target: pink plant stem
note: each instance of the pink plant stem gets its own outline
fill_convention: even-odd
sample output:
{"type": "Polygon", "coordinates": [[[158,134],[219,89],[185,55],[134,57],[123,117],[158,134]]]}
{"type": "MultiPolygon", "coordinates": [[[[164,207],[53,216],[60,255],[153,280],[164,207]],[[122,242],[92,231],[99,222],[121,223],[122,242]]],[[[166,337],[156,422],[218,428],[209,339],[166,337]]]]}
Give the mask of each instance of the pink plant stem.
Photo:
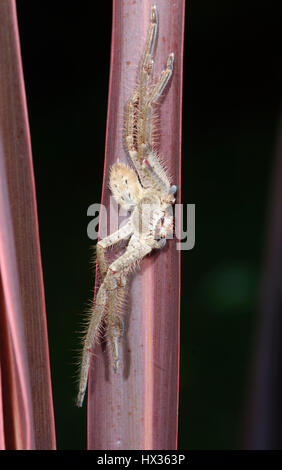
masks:
{"type": "Polygon", "coordinates": [[[4,419],[3,410],[2,391],[2,386],[1,373],[2,375],[1,366],[1,361],[0,364],[0,450],[5,450],[5,445],[4,426],[4,419]]]}
{"type": "Polygon", "coordinates": [[[277,145],[271,184],[270,202],[267,214],[268,227],[267,242],[265,249],[265,263],[261,283],[261,290],[257,329],[255,339],[255,350],[249,382],[250,388],[248,399],[248,405],[245,440],[244,445],[246,449],[272,449],[279,448],[277,429],[279,421],[279,379],[281,372],[281,360],[279,356],[281,352],[281,286],[282,270],[281,266],[282,252],[282,125],[282,112],[280,111],[277,133],[277,145]]]}
{"type": "MultiPolygon", "coordinates": [[[[179,319],[180,297],[180,251],[176,251],[176,240],[169,240],[165,249],[144,259],[141,264],[141,270],[134,275],[130,285],[127,314],[125,321],[125,335],[121,347],[119,372],[114,374],[111,362],[101,345],[97,345],[90,369],[88,401],[88,449],[175,449],[177,444],[179,369],[179,319]]],[[[117,159],[129,164],[123,141],[124,107],[136,84],[138,65],[143,51],[150,18],[150,12],[153,1],[132,2],[127,0],[113,1],[113,13],[112,42],[108,114],[102,203],[108,208],[110,192],[107,188],[109,168],[117,159]]],[[[165,66],[169,52],[175,53],[174,69],[170,85],[159,107],[160,133],[158,138],[160,154],[164,160],[172,177],[172,183],[178,186],[177,203],[180,203],[181,137],[182,67],[183,54],[184,0],[156,0],[159,20],[158,38],[155,53],[154,74],[156,78],[165,66]]]]}
{"type": "Polygon", "coordinates": [[[44,293],[39,240],[35,189],[29,128],[16,13],[16,5],[14,0],[1,0],[0,5],[0,175],[1,180],[0,189],[0,293],[1,325],[0,338],[1,389],[2,411],[2,431],[6,448],[19,449],[51,449],[55,447],[55,437],[47,336],[44,293]]]}

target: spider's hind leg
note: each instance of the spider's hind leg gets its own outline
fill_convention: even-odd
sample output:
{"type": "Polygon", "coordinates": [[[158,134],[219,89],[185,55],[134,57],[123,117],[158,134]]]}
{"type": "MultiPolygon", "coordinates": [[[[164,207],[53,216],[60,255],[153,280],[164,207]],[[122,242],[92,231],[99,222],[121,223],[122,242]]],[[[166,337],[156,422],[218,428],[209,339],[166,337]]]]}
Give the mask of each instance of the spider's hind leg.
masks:
{"type": "Polygon", "coordinates": [[[104,281],[107,287],[108,296],[107,313],[107,321],[108,335],[112,351],[113,365],[115,373],[118,369],[119,357],[119,341],[123,333],[123,322],[120,315],[121,309],[121,305],[125,291],[127,278],[129,271],[134,267],[135,263],[139,261],[149,253],[151,252],[152,248],[146,244],[136,243],[133,244],[133,236],[125,253],[110,265],[104,281]]]}
{"type": "Polygon", "coordinates": [[[123,335],[124,329],[124,322],[121,316],[123,303],[125,295],[126,287],[126,278],[124,274],[120,273],[112,275],[111,271],[109,270],[108,283],[108,287],[109,291],[108,300],[107,328],[108,328],[107,332],[111,347],[112,353],[113,362],[113,366],[114,372],[117,372],[119,364],[119,348],[118,344],[123,335]]]}
{"type": "Polygon", "coordinates": [[[103,239],[99,240],[96,247],[97,261],[102,280],[104,280],[108,267],[108,265],[106,261],[105,254],[106,249],[114,245],[127,238],[132,232],[131,224],[127,223],[127,224],[108,236],[103,239]]]}
{"type": "Polygon", "coordinates": [[[96,298],[94,311],[91,315],[90,321],[88,327],[87,333],[85,337],[84,342],[82,356],[81,368],[80,373],[78,394],[77,399],[77,406],[81,407],[83,402],[86,390],[88,378],[88,374],[90,365],[91,350],[99,332],[99,330],[105,311],[107,300],[107,293],[104,287],[105,287],[103,282],[98,291],[96,298]]]}

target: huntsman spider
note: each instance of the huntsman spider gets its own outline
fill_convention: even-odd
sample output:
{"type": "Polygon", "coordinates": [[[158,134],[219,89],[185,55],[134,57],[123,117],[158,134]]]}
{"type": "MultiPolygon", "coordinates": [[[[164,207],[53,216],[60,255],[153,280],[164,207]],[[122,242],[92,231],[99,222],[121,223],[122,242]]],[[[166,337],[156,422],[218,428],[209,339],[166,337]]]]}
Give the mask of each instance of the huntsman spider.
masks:
{"type": "Polygon", "coordinates": [[[104,324],[112,355],[114,372],[118,371],[119,359],[119,342],[123,332],[123,322],[120,315],[120,306],[123,302],[128,275],[137,263],[154,250],[162,249],[166,243],[166,238],[173,236],[173,225],[172,206],[175,202],[174,195],[177,189],[175,185],[171,185],[169,179],[152,146],[152,129],[153,107],[162,94],[172,74],[173,69],[174,53],[169,54],[166,67],[161,73],[157,81],[152,84],[153,57],[158,23],[156,6],[152,6],[150,22],[144,51],[139,68],[138,84],[126,106],[125,127],[125,141],[131,161],[136,171],[122,163],[115,163],[110,170],[109,187],[117,203],[124,209],[130,213],[127,223],[116,231],[97,243],[97,261],[101,279],[101,283],[96,296],[94,309],[91,314],[87,332],[85,337],[82,355],[77,405],[82,406],[86,389],[92,349],[102,324],[104,324]],[[108,266],[105,255],[106,250],[121,241],[129,239],[128,244],[123,254],[108,266]]]}

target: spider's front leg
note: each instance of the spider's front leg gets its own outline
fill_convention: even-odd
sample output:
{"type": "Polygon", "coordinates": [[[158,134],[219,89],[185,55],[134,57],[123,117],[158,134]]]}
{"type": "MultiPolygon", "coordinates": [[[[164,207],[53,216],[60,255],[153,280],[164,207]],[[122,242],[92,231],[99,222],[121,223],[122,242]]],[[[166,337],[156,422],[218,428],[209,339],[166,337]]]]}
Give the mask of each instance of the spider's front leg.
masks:
{"type": "Polygon", "coordinates": [[[127,103],[126,118],[126,141],[130,154],[131,159],[140,177],[140,161],[142,161],[142,156],[140,153],[142,150],[141,146],[144,141],[144,132],[147,132],[146,140],[151,141],[151,135],[152,109],[146,106],[145,101],[149,83],[153,68],[153,56],[158,26],[157,9],[154,4],[151,9],[150,26],[147,35],[144,52],[141,60],[139,74],[139,81],[138,86],[134,93],[127,103]],[[146,109],[144,113],[144,105],[146,109]]]}
{"type": "Polygon", "coordinates": [[[174,57],[174,53],[170,53],[168,57],[166,69],[162,71],[158,80],[154,87],[148,92],[145,101],[147,106],[149,107],[159,99],[168,83],[171,77],[173,70],[174,57]]]}
{"type": "Polygon", "coordinates": [[[116,372],[118,370],[119,356],[119,350],[118,343],[123,331],[123,323],[120,316],[122,303],[126,286],[126,280],[129,273],[134,267],[136,263],[142,260],[145,256],[151,252],[152,247],[139,241],[133,235],[125,253],[116,260],[109,266],[104,282],[105,283],[108,295],[107,318],[107,329],[112,351],[113,363],[113,367],[116,372]]]}
{"type": "Polygon", "coordinates": [[[174,54],[170,52],[167,62],[166,67],[161,73],[156,83],[152,85],[151,81],[153,65],[153,58],[158,21],[156,5],[151,8],[151,21],[147,36],[144,52],[141,60],[139,74],[139,81],[137,87],[132,96],[128,101],[126,113],[126,142],[131,160],[136,169],[142,184],[144,188],[152,187],[162,192],[166,192],[170,190],[170,183],[165,171],[160,162],[152,144],[152,127],[154,106],[163,93],[171,77],[173,70],[174,54]]]}

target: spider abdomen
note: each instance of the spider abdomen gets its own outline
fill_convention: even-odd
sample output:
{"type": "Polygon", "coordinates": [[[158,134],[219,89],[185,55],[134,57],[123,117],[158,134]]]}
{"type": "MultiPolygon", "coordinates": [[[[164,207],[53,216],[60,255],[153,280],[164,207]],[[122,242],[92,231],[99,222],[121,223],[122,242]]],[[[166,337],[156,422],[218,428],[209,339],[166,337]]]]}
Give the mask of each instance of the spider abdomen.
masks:
{"type": "Polygon", "coordinates": [[[135,172],[128,166],[122,163],[116,163],[111,167],[110,174],[109,186],[112,193],[118,204],[122,207],[127,210],[132,210],[133,207],[136,206],[142,197],[143,189],[140,184],[137,176],[135,172]]]}

